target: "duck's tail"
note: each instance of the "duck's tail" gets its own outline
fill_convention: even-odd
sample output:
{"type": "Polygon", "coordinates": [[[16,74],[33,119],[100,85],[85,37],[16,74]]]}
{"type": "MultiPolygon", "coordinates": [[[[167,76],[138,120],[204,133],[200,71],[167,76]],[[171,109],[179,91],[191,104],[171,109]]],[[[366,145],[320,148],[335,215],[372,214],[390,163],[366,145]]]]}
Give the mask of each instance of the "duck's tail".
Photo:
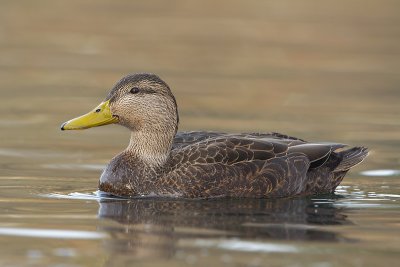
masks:
{"type": "Polygon", "coordinates": [[[368,156],[368,148],[364,147],[353,147],[353,148],[346,150],[338,152],[337,153],[342,159],[342,160],[339,164],[334,170],[334,172],[340,172],[347,171],[351,168],[360,163],[368,156]]]}

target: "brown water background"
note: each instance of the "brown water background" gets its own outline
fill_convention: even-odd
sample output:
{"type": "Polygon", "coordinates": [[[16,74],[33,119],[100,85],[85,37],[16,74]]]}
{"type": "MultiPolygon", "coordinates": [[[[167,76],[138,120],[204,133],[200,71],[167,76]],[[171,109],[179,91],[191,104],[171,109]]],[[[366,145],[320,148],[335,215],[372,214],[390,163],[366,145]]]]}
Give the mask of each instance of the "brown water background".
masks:
{"type": "Polygon", "coordinates": [[[400,104],[400,2],[395,0],[281,1],[49,1],[1,1],[0,8],[0,266],[308,266],[319,267],[342,266],[396,266],[400,259],[400,104]],[[178,101],[182,130],[216,130],[234,132],[258,132],[277,131],[314,141],[333,141],[370,147],[371,153],[365,162],[352,170],[334,196],[284,200],[219,200],[198,202],[143,200],[101,200],[94,193],[101,170],[111,157],[127,145],[129,134],[125,129],[113,126],[76,132],[60,132],[59,127],[62,122],[88,111],[97,105],[116,81],[124,75],[133,72],[151,72],[159,74],[171,87],[178,101]]]}

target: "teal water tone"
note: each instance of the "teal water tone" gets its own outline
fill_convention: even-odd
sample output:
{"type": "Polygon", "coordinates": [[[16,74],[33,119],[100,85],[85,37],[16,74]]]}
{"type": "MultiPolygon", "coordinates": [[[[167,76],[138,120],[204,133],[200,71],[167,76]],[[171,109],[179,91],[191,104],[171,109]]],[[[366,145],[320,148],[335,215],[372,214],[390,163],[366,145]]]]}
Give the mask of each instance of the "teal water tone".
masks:
{"type": "Polygon", "coordinates": [[[311,1],[200,1],[154,1],[139,3],[128,1],[39,1],[1,1],[0,18],[0,240],[0,266],[307,266],[320,267],[349,266],[397,266],[400,259],[400,105],[400,27],[399,4],[394,1],[311,1]],[[130,133],[121,127],[109,126],[77,132],[61,132],[59,127],[62,122],[88,111],[102,101],[115,81],[127,73],[143,71],[157,73],[168,83],[177,99],[180,113],[180,130],[212,130],[228,132],[280,132],[311,141],[330,141],[369,147],[371,152],[368,158],[349,173],[333,195],[285,199],[218,199],[206,201],[194,201],[163,199],[117,199],[97,194],[98,179],[102,170],[112,157],[127,145],[130,133]]]}

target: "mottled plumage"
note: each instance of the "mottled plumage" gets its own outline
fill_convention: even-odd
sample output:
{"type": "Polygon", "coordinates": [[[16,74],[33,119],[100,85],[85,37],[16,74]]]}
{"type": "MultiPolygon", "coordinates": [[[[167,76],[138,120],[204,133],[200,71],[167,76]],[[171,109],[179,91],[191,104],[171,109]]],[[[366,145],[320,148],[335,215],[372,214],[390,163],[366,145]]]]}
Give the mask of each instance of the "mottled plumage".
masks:
{"type": "Polygon", "coordinates": [[[131,197],[151,195],[192,198],[233,197],[262,198],[289,197],[333,192],[349,169],[363,160],[368,154],[367,149],[363,147],[344,149],[345,145],[333,143],[309,143],[300,139],[277,133],[259,133],[233,134],[210,132],[177,132],[178,116],[176,102],[167,84],[154,74],[134,74],[123,78],[111,91],[108,96],[111,113],[119,119],[118,123],[130,129],[132,133],[129,147],[111,160],[101,176],[99,186],[100,190],[119,196],[131,197]],[[130,91],[131,87],[139,90],[130,91]]]}

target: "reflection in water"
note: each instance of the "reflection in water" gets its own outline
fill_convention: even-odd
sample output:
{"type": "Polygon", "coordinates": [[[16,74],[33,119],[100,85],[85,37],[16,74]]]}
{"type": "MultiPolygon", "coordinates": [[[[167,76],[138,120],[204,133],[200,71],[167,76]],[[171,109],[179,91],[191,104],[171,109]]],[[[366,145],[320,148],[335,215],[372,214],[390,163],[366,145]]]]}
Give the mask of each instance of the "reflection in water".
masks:
{"type": "MultiPolygon", "coordinates": [[[[231,242],[238,239],[258,241],[254,245],[260,246],[259,242],[277,240],[350,241],[333,232],[322,230],[322,225],[336,225],[349,224],[341,208],[333,207],[334,199],[313,200],[309,198],[268,200],[264,199],[220,199],[201,201],[147,199],[117,200],[105,200],[100,202],[99,217],[110,219],[119,222],[117,226],[100,229],[109,233],[111,239],[105,240],[107,250],[117,252],[129,252],[130,256],[147,257],[156,255],[164,257],[169,257],[174,254],[183,243],[208,247],[217,239],[231,242]]],[[[215,245],[220,249],[227,247],[215,245]]]]}

